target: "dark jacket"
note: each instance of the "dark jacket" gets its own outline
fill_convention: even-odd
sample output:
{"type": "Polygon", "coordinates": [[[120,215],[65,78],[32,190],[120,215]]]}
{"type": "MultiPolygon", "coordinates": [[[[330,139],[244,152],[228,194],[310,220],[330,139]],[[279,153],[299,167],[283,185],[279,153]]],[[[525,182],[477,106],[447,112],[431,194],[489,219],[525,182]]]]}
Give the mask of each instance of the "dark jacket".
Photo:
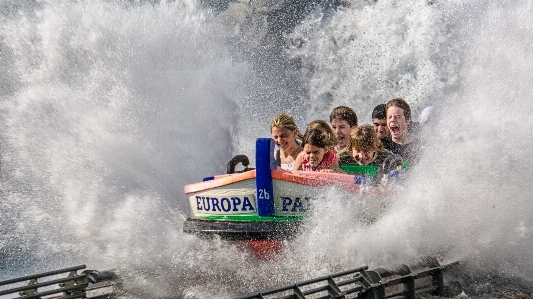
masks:
{"type": "Polygon", "coordinates": [[[415,163],[418,159],[419,154],[421,145],[419,140],[417,139],[410,143],[402,145],[396,143],[392,141],[391,137],[380,138],[382,143],[385,148],[393,153],[398,155],[402,157],[402,159],[407,160],[410,164],[415,163]]]}

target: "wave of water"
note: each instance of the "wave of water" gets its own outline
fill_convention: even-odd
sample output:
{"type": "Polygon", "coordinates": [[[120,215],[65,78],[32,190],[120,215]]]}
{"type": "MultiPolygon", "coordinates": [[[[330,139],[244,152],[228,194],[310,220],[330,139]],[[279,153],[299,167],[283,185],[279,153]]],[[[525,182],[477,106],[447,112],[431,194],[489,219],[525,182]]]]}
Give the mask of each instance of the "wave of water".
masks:
{"type": "Polygon", "coordinates": [[[533,108],[528,98],[531,87],[531,1],[496,1],[484,4],[455,1],[349,1],[349,6],[331,10],[315,9],[284,37],[291,45],[285,50],[262,51],[240,42],[240,33],[219,22],[218,17],[195,1],[148,3],[101,1],[54,1],[3,2],[0,16],[2,183],[0,266],[6,278],[83,262],[96,269],[116,269],[128,278],[125,287],[132,294],[186,298],[227,297],[362,265],[389,265],[412,261],[423,255],[439,254],[444,260],[466,260],[482,272],[495,270],[530,280],[533,270],[530,265],[532,202],[528,200],[531,138],[527,128],[533,120],[527,115],[533,108]],[[301,238],[286,244],[287,250],[274,261],[259,262],[236,245],[220,241],[207,242],[180,232],[187,211],[182,186],[221,171],[229,157],[238,153],[250,154],[255,137],[268,135],[269,117],[284,109],[295,115],[301,127],[314,118],[326,118],[332,107],[345,103],[355,108],[363,122],[368,122],[372,107],[400,95],[412,103],[415,116],[427,105],[438,105],[442,115],[418,167],[412,171],[407,188],[399,190],[388,213],[372,226],[353,221],[354,203],[332,190],[327,203],[319,207],[301,238]],[[287,61],[301,67],[287,70],[287,61]]]}
{"type": "MultiPolygon", "coordinates": [[[[533,269],[530,265],[531,228],[533,223],[528,181],[532,152],[529,147],[533,140],[527,132],[532,122],[530,112],[533,107],[527,96],[532,92],[530,72],[532,41],[531,22],[527,16],[533,7],[531,1],[472,3],[453,1],[436,1],[432,6],[423,1],[380,1],[368,4],[362,1],[360,6],[342,10],[333,17],[317,13],[295,31],[292,37],[298,42],[291,54],[305,59],[304,76],[309,79],[312,104],[317,108],[311,111],[311,116],[329,107],[347,103],[368,115],[375,105],[396,96],[402,96],[413,104],[415,113],[428,105],[436,105],[440,110],[439,124],[427,135],[428,143],[420,165],[411,171],[408,187],[396,196],[391,211],[374,225],[353,231],[348,222],[344,228],[351,232],[341,246],[331,246],[330,250],[344,254],[356,252],[359,263],[381,264],[413,261],[421,256],[439,254],[444,260],[462,260],[481,271],[501,273],[530,281],[533,269]],[[325,93],[333,95],[329,103],[320,100],[325,93]]],[[[320,233],[322,243],[334,242],[338,237],[320,233]]]]}
{"type": "Polygon", "coordinates": [[[23,7],[11,7],[12,11],[2,17],[2,82],[6,82],[1,102],[4,188],[6,216],[2,221],[17,242],[37,243],[34,248],[25,250],[47,259],[57,251],[73,251],[82,256],[79,260],[89,258],[99,262],[101,256],[125,258],[132,252],[157,251],[172,239],[165,236],[176,231],[176,215],[186,210],[180,201],[184,184],[210,174],[222,172],[227,158],[233,153],[232,137],[238,130],[235,123],[239,116],[235,102],[248,71],[246,66],[231,60],[224,44],[224,33],[208,11],[204,11],[193,1],[156,5],[135,5],[118,2],[51,2],[29,2],[23,7]]]}

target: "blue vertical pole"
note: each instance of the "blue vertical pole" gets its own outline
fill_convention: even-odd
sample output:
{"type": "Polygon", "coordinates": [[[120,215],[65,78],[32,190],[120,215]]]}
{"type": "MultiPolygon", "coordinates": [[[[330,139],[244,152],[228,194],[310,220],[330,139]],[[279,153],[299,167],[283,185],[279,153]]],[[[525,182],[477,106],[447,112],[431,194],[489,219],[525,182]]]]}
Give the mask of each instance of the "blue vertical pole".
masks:
{"type": "Polygon", "coordinates": [[[271,170],[278,168],[274,156],[274,140],[270,138],[258,138],[256,142],[256,191],[258,211],[258,216],[274,216],[274,198],[272,181],[271,170]]]}

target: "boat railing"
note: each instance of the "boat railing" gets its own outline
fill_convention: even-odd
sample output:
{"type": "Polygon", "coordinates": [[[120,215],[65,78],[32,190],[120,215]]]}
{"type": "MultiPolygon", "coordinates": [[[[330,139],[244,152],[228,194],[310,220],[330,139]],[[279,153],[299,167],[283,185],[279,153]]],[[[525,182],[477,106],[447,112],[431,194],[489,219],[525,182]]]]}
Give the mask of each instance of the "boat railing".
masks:
{"type": "Polygon", "coordinates": [[[440,265],[413,272],[405,265],[399,270],[393,272],[382,269],[370,270],[366,266],[313,279],[285,286],[249,294],[234,299],[303,299],[314,298],[343,299],[347,298],[368,299],[398,299],[403,298],[410,299],[414,299],[416,295],[425,294],[430,294],[440,296],[444,296],[444,270],[452,265],[458,264],[453,262],[452,264],[440,265]]]}
{"type": "Polygon", "coordinates": [[[44,299],[59,298],[63,299],[86,298],[96,299],[105,298],[111,298],[114,292],[116,283],[114,272],[106,271],[101,272],[94,270],[85,270],[80,273],[77,272],[86,268],[86,264],[72,267],[6,280],[0,282],[0,298],[23,298],[27,299],[38,298],[44,299]],[[13,297],[13,293],[18,293],[18,296],[13,297]]]}

